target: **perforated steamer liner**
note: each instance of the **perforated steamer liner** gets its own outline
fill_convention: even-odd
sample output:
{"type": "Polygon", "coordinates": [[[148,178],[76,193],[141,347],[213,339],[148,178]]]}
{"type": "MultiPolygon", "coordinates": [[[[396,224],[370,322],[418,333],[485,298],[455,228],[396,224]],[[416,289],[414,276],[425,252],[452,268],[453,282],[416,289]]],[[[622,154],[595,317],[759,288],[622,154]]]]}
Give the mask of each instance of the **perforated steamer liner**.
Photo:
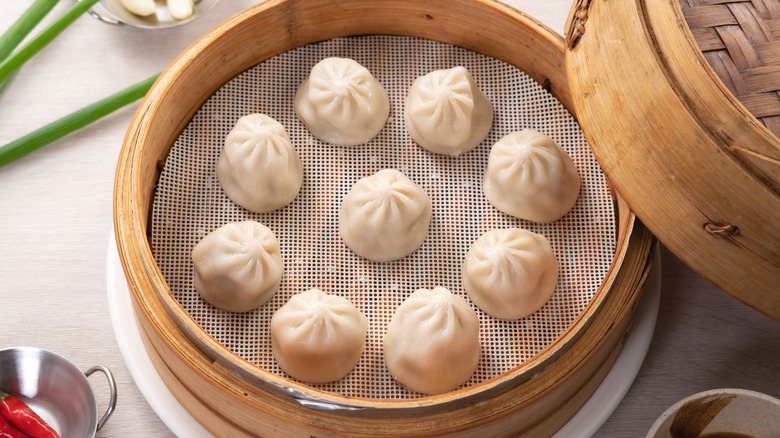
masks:
{"type": "Polygon", "coordinates": [[[613,202],[604,176],[574,118],[553,96],[520,70],[505,63],[455,46],[412,37],[366,36],[328,40],[282,53],[252,68],[226,83],[207,101],[176,140],[168,156],[155,195],[151,226],[153,254],[175,297],[198,324],[229,350],[264,369],[284,377],[271,351],[270,318],[293,295],[314,287],[350,299],[370,320],[364,356],[352,373],[335,383],[314,387],[351,397],[395,399],[420,397],[395,382],[384,365],[382,347],[387,324],[401,302],[419,288],[445,287],[468,300],[461,283],[461,266],[471,244],[482,234],[496,228],[522,227],[548,237],[561,267],[555,293],[541,310],[517,321],[500,321],[475,308],[480,320],[481,359],[476,372],[466,385],[474,385],[516,368],[554,343],[588,306],[609,270],[616,248],[616,231],[613,202]],[[569,214],[551,224],[541,224],[515,219],[493,208],[482,193],[482,182],[491,146],[509,132],[533,127],[551,137],[572,156],[582,181],[578,202],[569,214]],[[278,237],[286,269],[278,292],[259,310],[239,314],[218,310],[200,298],[193,285],[194,269],[189,259],[193,248],[206,234],[227,223],[253,219],[270,227],[278,237]],[[339,236],[339,208],[346,193],[357,180],[384,168],[400,169],[430,195],[433,208],[432,226],[422,247],[402,260],[386,263],[368,262],[349,250],[339,236]],[[270,214],[253,214],[229,200],[216,178],[216,164],[226,136],[237,119],[250,113],[266,113],[285,126],[302,161],[305,174],[303,189],[291,205],[270,214]],[[364,146],[339,147],[316,140],[294,114],[294,95],[314,64],[329,56],[353,58],[370,70],[389,92],[392,112],[384,129],[364,146]],[[413,142],[406,131],[402,113],[407,92],[415,78],[435,69],[448,68],[465,65],[493,105],[495,116],[490,134],[477,148],[456,158],[432,154],[413,142]]]}
{"type": "Polygon", "coordinates": [[[617,197],[617,247],[610,271],[588,306],[559,338],[559,343],[540,352],[523,365],[488,380],[439,396],[391,400],[350,397],[304,385],[266,371],[233,353],[205,333],[174,298],[155,261],[149,243],[151,201],[157,174],[174,142],[195,113],[217,88],[240,72],[272,56],[306,44],[342,36],[377,33],[411,35],[457,44],[522,67],[535,81],[546,86],[565,106],[570,103],[562,70],[562,43],[558,36],[514,10],[491,2],[432,2],[423,6],[415,2],[273,2],[265,3],[231,19],[183,54],[164,74],[142,104],[128,133],[117,173],[116,217],[118,246],[150,354],[160,374],[186,408],[211,430],[226,433],[271,433],[283,429],[286,433],[355,435],[370,434],[434,434],[458,430],[488,430],[502,434],[524,430],[555,431],[588,398],[614,359],[631,320],[633,302],[646,274],[653,239],[633,218],[626,205],[617,197]],[[527,48],[521,56],[516,50],[518,45],[527,48]]]}

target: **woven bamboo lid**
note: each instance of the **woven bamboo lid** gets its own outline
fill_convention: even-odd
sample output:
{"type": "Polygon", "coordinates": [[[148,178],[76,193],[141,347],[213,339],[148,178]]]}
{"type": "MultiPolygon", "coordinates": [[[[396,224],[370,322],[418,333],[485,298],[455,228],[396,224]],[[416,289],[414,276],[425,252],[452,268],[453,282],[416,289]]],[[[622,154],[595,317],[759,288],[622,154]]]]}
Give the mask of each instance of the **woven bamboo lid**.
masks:
{"type": "Polygon", "coordinates": [[[595,154],[616,187],[644,223],[676,255],[704,277],[739,300],[780,321],[780,121],[780,3],[773,0],[699,0],[623,2],[600,0],[577,0],[567,23],[567,70],[577,113],[595,154]]]}
{"type": "Polygon", "coordinates": [[[682,12],[696,42],[708,63],[726,88],[757,118],[776,136],[780,135],[780,2],[768,0],[718,2],[710,0],[679,0],[682,12]]]}

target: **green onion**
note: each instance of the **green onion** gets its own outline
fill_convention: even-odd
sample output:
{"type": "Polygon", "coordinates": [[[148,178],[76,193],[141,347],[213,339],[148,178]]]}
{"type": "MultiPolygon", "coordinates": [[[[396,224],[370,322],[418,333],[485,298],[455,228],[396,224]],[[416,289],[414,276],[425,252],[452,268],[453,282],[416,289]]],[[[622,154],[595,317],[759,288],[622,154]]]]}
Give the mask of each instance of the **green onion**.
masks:
{"type": "Polygon", "coordinates": [[[52,8],[57,4],[58,0],[35,0],[31,6],[0,36],[0,61],[5,60],[8,56],[35,27],[52,8]]]}
{"type": "MultiPolygon", "coordinates": [[[[58,0],[35,0],[33,4],[12,24],[0,38],[0,62],[4,61],[30,32],[34,29],[47,13],[57,4],[58,0]]],[[[0,81],[0,91],[2,91],[7,83],[7,80],[0,81]]]]}
{"type": "Polygon", "coordinates": [[[159,75],[159,74],[131,86],[119,92],[87,106],[75,112],[30,133],[5,145],[0,148],[0,166],[7,164],[25,155],[43,147],[58,139],[79,129],[109,114],[118,109],[143,97],[153,84],[159,75]]]}
{"type": "Polygon", "coordinates": [[[20,67],[39,51],[49,43],[74,21],[96,3],[99,0],[80,0],[70,7],[62,16],[58,18],[0,64],[0,84],[5,83],[12,73],[20,67]]]}

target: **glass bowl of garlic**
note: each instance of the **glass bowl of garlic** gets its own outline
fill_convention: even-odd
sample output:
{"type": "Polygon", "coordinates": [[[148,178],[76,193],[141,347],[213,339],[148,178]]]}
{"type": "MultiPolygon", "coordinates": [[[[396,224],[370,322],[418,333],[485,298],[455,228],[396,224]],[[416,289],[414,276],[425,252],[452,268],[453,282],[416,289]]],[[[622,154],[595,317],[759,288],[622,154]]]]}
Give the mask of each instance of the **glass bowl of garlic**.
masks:
{"type": "Polygon", "coordinates": [[[189,22],[204,14],[217,4],[219,0],[101,0],[88,12],[95,18],[107,23],[127,25],[140,28],[155,29],[175,27],[189,22]]]}

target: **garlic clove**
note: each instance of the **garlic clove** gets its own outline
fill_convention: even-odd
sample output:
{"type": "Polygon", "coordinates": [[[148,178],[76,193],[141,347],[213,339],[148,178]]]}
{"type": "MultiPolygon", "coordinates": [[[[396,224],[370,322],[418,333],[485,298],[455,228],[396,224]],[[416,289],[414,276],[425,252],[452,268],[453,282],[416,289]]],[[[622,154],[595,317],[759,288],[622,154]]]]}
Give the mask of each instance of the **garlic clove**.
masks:
{"type": "Polygon", "coordinates": [[[182,20],[191,17],[193,13],[193,7],[194,3],[193,0],[168,0],[167,3],[168,8],[172,16],[176,19],[182,20]]]}
{"type": "Polygon", "coordinates": [[[136,15],[142,16],[146,16],[153,15],[156,11],[156,6],[154,0],[120,0],[121,5],[130,12],[136,15]]]}

